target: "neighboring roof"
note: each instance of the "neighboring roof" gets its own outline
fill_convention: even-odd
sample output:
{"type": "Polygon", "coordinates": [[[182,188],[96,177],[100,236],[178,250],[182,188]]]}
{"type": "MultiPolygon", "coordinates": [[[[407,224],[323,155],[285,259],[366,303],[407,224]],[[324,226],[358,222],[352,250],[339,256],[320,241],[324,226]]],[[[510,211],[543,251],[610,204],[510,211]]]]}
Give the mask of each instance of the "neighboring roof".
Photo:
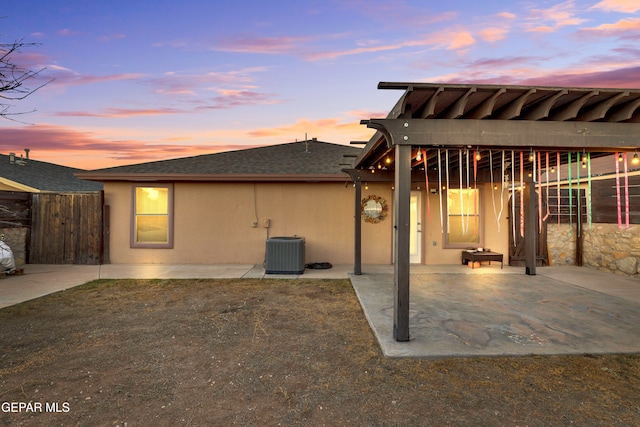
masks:
{"type": "Polygon", "coordinates": [[[10,155],[0,154],[0,183],[16,188],[18,190],[30,192],[86,192],[99,191],[103,189],[102,184],[94,182],[83,180],[76,177],[75,173],[83,171],[81,169],[73,168],[36,160],[32,159],[23,159],[15,156],[12,164],[10,155]]]}
{"type": "Polygon", "coordinates": [[[78,177],[98,181],[260,181],[330,181],[343,180],[348,177],[342,170],[346,165],[351,165],[354,159],[360,153],[361,148],[312,140],[299,142],[287,143],[235,151],[225,152],[101,169],[79,173],[78,177]]]}

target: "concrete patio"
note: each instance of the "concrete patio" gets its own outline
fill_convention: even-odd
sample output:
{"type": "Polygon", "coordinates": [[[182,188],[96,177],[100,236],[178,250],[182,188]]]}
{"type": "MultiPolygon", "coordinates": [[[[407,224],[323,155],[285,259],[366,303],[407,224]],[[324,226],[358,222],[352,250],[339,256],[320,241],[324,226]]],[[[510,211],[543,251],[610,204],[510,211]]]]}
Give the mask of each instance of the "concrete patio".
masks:
{"type": "Polygon", "coordinates": [[[410,342],[396,342],[393,338],[393,273],[387,269],[370,268],[368,273],[351,277],[354,288],[384,354],[390,357],[437,357],[525,355],[533,354],[640,353],[640,282],[634,279],[605,273],[586,268],[570,267],[550,267],[538,268],[536,277],[524,275],[523,268],[488,266],[473,270],[460,266],[412,266],[410,297],[410,342]]]}
{"type": "Polygon", "coordinates": [[[536,276],[525,276],[524,269],[495,265],[474,269],[463,266],[431,266],[415,265],[411,267],[410,324],[411,342],[396,342],[393,337],[393,265],[363,266],[363,275],[353,275],[351,265],[339,265],[327,270],[305,270],[304,275],[265,275],[262,266],[254,265],[112,265],[26,265],[24,275],[11,276],[0,281],[0,309],[11,305],[83,284],[92,280],[127,278],[145,279],[164,278],[327,278],[350,278],[365,315],[385,355],[391,357],[434,357],[604,353],[640,353],[640,281],[587,268],[569,267],[538,267],[536,276]]]}

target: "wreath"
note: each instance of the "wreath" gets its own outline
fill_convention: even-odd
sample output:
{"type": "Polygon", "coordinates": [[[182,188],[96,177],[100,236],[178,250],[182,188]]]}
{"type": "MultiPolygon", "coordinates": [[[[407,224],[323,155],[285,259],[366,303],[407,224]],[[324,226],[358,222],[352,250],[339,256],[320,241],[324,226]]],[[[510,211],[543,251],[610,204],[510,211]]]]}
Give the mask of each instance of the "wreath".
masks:
{"type": "Polygon", "coordinates": [[[384,220],[388,213],[388,207],[387,203],[385,199],[379,196],[374,195],[370,195],[367,197],[362,199],[361,204],[361,216],[364,221],[374,223],[379,223],[380,221],[384,220]],[[367,210],[368,205],[370,201],[372,201],[380,205],[380,209],[375,215],[371,215],[367,210]]]}

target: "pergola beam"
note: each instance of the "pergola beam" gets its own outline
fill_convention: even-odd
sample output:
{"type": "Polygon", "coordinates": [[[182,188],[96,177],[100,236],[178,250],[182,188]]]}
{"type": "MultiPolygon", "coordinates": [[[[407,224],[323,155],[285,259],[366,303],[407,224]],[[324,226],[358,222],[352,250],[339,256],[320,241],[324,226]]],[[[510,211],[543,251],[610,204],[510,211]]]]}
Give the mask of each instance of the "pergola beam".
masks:
{"type": "Polygon", "coordinates": [[[441,147],[472,147],[502,149],[544,148],[555,151],[587,150],[592,151],[611,151],[634,150],[640,148],[640,124],[630,123],[588,122],[564,122],[513,120],[458,120],[436,119],[427,120],[419,119],[371,119],[366,122],[369,128],[384,129],[386,133],[395,136],[394,143],[402,145],[441,147]]]}

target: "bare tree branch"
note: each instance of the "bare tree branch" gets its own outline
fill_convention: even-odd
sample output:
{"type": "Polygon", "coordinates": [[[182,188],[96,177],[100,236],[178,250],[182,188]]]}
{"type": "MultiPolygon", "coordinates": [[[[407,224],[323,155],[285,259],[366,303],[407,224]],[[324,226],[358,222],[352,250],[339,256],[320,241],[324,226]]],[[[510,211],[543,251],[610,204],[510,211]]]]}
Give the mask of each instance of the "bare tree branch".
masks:
{"type": "Polygon", "coordinates": [[[24,48],[37,46],[40,44],[34,43],[26,43],[22,40],[18,40],[11,43],[0,43],[0,117],[16,121],[12,116],[22,115],[35,111],[23,112],[14,112],[10,110],[13,108],[12,102],[23,100],[52,81],[51,80],[41,84],[32,89],[26,86],[27,82],[38,77],[46,68],[43,68],[35,71],[21,66],[16,63],[13,56],[24,48]]]}

